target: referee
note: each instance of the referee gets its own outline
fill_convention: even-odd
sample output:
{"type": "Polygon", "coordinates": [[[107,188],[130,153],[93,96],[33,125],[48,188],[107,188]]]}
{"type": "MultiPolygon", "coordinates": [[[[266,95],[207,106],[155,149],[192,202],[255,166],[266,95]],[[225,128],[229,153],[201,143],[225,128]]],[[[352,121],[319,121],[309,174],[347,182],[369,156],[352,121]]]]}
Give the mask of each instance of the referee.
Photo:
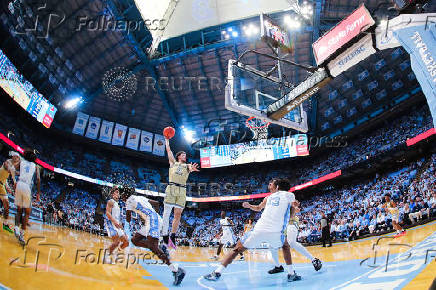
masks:
{"type": "Polygon", "coordinates": [[[164,243],[175,249],[175,236],[179,226],[182,213],[186,203],[186,183],[190,173],[194,171],[198,172],[199,165],[196,163],[186,164],[186,153],[182,151],[178,152],[174,158],[174,156],[171,150],[168,138],[165,138],[166,148],[167,153],[170,166],[169,171],[169,182],[166,191],[166,195],[164,199],[163,228],[162,234],[164,243]],[[174,218],[172,224],[171,234],[169,237],[169,218],[174,207],[174,218]]]}
{"type": "Polygon", "coordinates": [[[330,233],[330,222],[329,220],[324,213],[322,213],[321,226],[321,231],[322,235],[321,238],[323,245],[323,247],[326,247],[326,241],[330,242],[329,243],[329,247],[333,246],[332,245],[332,243],[330,233]]]}

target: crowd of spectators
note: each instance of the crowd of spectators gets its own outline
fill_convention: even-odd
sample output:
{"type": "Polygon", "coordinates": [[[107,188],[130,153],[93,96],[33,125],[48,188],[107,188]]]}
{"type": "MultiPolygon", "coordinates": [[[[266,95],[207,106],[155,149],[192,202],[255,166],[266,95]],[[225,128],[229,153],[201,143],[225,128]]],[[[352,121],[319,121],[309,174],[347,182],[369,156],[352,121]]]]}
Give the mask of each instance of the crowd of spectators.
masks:
{"type": "MultiPolygon", "coordinates": [[[[410,226],[422,221],[436,217],[436,153],[427,160],[419,160],[398,171],[381,176],[377,175],[373,180],[365,180],[358,184],[346,186],[338,189],[331,189],[316,195],[312,198],[301,202],[302,211],[299,215],[300,225],[299,241],[308,244],[321,243],[321,234],[320,223],[322,212],[328,217],[331,223],[330,230],[333,240],[349,241],[370,235],[383,233],[393,230],[391,214],[382,207],[384,203],[384,197],[387,193],[397,202],[400,213],[400,223],[404,226],[410,226]]],[[[184,218],[191,222],[187,225],[183,222],[180,232],[186,232],[188,226],[195,228],[190,239],[181,240],[186,244],[200,246],[208,246],[216,243],[220,233],[220,211],[213,211],[197,214],[193,211],[184,211],[184,218]]],[[[258,219],[261,214],[252,212],[248,210],[238,209],[227,213],[235,224],[234,231],[236,236],[240,237],[243,233],[243,225],[250,218],[258,219]]]]}

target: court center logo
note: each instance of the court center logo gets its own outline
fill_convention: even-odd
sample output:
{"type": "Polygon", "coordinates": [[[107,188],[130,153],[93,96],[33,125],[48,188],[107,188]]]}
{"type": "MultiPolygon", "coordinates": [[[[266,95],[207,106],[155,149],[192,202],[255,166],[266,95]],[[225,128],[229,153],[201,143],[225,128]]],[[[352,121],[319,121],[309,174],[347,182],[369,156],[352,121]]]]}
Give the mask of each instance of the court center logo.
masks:
{"type": "Polygon", "coordinates": [[[31,236],[27,241],[23,248],[23,255],[15,258],[10,261],[9,266],[16,268],[34,268],[34,272],[48,272],[51,262],[57,261],[63,257],[65,253],[64,247],[56,243],[48,243],[46,237],[42,236],[31,236]]]}

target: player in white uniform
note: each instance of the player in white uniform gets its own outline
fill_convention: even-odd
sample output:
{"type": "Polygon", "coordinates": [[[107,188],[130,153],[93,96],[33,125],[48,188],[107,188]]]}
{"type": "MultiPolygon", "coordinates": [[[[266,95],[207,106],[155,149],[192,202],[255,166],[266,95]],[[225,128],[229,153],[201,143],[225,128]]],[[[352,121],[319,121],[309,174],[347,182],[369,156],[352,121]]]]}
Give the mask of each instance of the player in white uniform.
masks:
{"type": "Polygon", "coordinates": [[[285,230],[289,220],[290,212],[290,208],[295,199],[295,195],[288,191],[290,188],[290,184],[287,180],[281,179],[274,179],[269,183],[268,188],[272,194],[264,199],[260,205],[252,205],[246,202],[243,203],[243,207],[258,211],[264,210],[260,218],[252,230],[245,234],[241,241],[239,241],[234,249],[224,259],[222,263],[216,270],[209,274],[204,276],[204,278],[211,281],[215,281],[219,279],[223,270],[230,264],[239,253],[243,252],[247,249],[263,248],[265,247],[278,249],[282,247],[285,248],[284,255],[285,260],[288,267],[288,281],[294,281],[302,279],[297,275],[293,269],[291,256],[289,246],[285,239],[285,230]]]}
{"type": "Polygon", "coordinates": [[[105,223],[105,227],[109,237],[112,239],[112,243],[109,249],[110,256],[116,248],[120,245],[121,250],[127,247],[129,244],[127,236],[124,232],[122,223],[120,221],[120,208],[118,202],[120,195],[119,189],[117,187],[113,187],[110,192],[112,197],[107,203],[106,210],[105,223]]]}
{"type": "MultiPolygon", "coordinates": [[[[226,218],[226,214],[223,210],[221,213],[221,218],[219,222],[222,228],[222,235],[219,241],[217,252],[213,259],[217,260],[220,254],[223,247],[224,246],[228,247],[233,246],[235,245],[236,241],[234,233],[232,228],[234,225],[232,221],[227,217],[226,218]]],[[[243,255],[241,252],[241,259],[243,259],[243,255]]]]}
{"type": "MultiPolygon", "coordinates": [[[[296,214],[301,211],[299,207],[300,203],[296,200],[291,207],[290,219],[287,228],[287,241],[291,248],[294,249],[301,254],[311,260],[312,263],[316,271],[319,271],[322,267],[322,262],[317,258],[313,257],[307,249],[303,246],[297,240],[299,229],[299,224],[298,226],[299,219],[296,214]]],[[[271,255],[272,255],[275,267],[267,272],[270,274],[274,274],[284,272],[284,269],[282,265],[280,265],[278,255],[278,251],[271,251],[271,255]]]]}
{"type": "Polygon", "coordinates": [[[168,265],[174,276],[174,285],[179,285],[182,281],[186,273],[184,269],[175,264],[171,263],[169,255],[166,249],[162,249],[159,245],[159,239],[163,223],[162,224],[162,219],[155,210],[153,206],[159,207],[159,203],[155,201],[147,199],[146,197],[133,195],[126,200],[126,221],[130,224],[132,211],[141,217],[145,224],[135,233],[131,239],[132,242],[135,246],[149,249],[163,261],[167,265],[168,265]]]}
{"type": "Polygon", "coordinates": [[[37,185],[37,196],[36,200],[39,201],[40,191],[40,174],[39,167],[34,163],[37,158],[36,154],[31,150],[26,150],[23,154],[23,158],[21,158],[20,163],[20,172],[18,180],[15,187],[15,204],[17,207],[17,213],[15,217],[15,225],[14,232],[21,245],[25,245],[24,236],[24,232],[26,229],[31,210],[31,189],[33,185],[33,180],[36,173],[37,185]],[[24,217],[22,217],[23,211],[24,209],[24,217]],[[19,226],[21,223],[21,232],[19,226]]]}

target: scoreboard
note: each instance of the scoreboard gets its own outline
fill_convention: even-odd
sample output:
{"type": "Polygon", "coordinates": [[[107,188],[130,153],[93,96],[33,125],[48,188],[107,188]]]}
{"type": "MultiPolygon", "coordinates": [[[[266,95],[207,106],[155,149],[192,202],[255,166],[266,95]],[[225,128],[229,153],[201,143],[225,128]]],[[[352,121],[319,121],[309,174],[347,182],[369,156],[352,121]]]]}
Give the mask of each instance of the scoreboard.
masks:
{"type": "Polygon", "coordinates": [[[227,166],[258,162],[263,162],[299,156],[304,156],[309,155],[308,146],[308,140],[305,134],[296,135],[280,138],[274,138],[266,140],[252,141],[251,142],[207,147],[200,150],[200,160],[202,168],[210,168],[227,166]]]}
{"type": "Polygon", "coordinates": [[[58,109],[46,99],[34,88],[32,84],[25,79],[18,71],[3,52],[4,51],[0,50],[0,87],[16,102],[24,109],[47,128],[50,128],[57,110],[58,109]]]}

